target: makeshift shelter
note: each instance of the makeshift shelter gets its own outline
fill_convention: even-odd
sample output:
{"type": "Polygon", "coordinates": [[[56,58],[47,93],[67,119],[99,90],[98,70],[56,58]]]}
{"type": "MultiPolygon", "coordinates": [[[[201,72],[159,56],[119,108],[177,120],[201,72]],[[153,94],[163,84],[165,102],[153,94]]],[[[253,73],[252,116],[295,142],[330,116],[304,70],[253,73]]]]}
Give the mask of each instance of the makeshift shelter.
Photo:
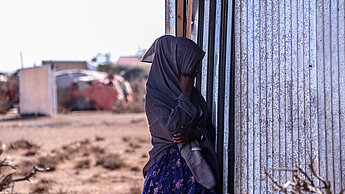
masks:
{"type": "Polygon", "coordinates": [[[58,98],[58,102],[59,106],[69,109],[76,110],[88,110],[92,109],[107,110],[111,110],[126,103],[130,99],[134,97],[126,94],[131,92],[131,88],[126,80],[122,76],[114,74],[109,77],[107,73],[95,71],[73,69],[75,70],[65,70],[56,72],[56,79],[58,98]]]}
{"type": "Polygon", "coordinates": [[[42,61],[42,65],[48,65],[53,67],[57,71],[67,70],[76,69],[83,69],[87,70],[89,66],[89,65],[87,61],[59,61],[50,60],[46,61],[42,61]]]}
{"type": "Polygon", "coordinates": [[[0,114],[5,114],[7,111],[7,95],[8,85],[8,81],[6,76],[2,74],[0,74],[0,114]]]}
{"type": "Polygon", "coordinates": [[[29,115],[34,114],[36,115],[41,114],[50,116],[54,115],[57,111],[56,94],[56,88],[54,70],[48,65],[44,66],[24,69],[20,70],[19,75],[19,94],[20,102],[19,106],[20,114],[25,115],[29,115]]]}

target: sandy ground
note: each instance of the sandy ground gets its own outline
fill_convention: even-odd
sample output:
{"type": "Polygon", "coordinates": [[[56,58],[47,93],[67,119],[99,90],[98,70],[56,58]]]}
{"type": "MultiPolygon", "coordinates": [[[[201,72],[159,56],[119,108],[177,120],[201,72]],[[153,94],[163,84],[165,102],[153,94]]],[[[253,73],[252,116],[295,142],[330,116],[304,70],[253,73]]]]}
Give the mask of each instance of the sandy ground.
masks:
{"type": "Polygon", "coordinates": [[[51,171],[36,174],[31,180],[31,182],[19,182],[14,185],[14,191],[18,193],[57,193],[140,193],[144,181],[141,170],[148,159],[148,152],[151,148],[150,139],[146,118],[144,113],[137,113],[115,114],[108,112],[74,112],[67,114],[61,114],[51,117],[44,117],[24,119],[12,119],[18,116],[15,112],[0,116],[0,142],[7,145],[6,151],[0,156],[0,160],[7,156],[11,156],[16,166],[16,177],[23,175],[31,169],[32,165],[39,165],[43,167],[51,167],[51,171]]]}

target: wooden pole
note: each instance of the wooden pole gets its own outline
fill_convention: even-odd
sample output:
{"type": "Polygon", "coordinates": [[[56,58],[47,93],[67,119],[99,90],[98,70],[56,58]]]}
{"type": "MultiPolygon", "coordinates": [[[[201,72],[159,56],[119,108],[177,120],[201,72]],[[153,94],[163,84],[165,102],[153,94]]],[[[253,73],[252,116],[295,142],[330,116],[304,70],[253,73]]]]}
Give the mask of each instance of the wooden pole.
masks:
{"type": "Polygon", "coordinates": [[[183,31],[184,31],[183,27],[184,17],[184,0],[177,0],[177,11],[176,16],[177,14],[176,21],[176,36],[179,37],[183,37],[183,31]]]}
{"type": "Polygon", "coordinates": [[[21,69],[25,68],[24,67],[23,60],[23,55],[21,50],[20,55],[21,65],[21,69]]]}
{"type": "Polygon", "coordinates": [[[187,11],[187,17],[186,32],[186,38],[187,38],[191,39],[191,35],[192,21],[192,16],[193,4],[193,0],[188,0],[187,11]]]}

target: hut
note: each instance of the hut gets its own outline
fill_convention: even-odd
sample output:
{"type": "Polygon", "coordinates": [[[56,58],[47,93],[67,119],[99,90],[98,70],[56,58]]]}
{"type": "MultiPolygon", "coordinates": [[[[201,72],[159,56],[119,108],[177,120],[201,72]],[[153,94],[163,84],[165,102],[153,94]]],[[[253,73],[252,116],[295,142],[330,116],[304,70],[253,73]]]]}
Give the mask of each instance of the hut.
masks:
{"type": "Polygon", "coordinates": [[[45,65],[43,66],[23,69],[19,71],[19,109],[21,115],[44,115],[51,116],[57,113],[57,99],[56,92],[55,73],[54,69],[49,65],[45,65]]]}

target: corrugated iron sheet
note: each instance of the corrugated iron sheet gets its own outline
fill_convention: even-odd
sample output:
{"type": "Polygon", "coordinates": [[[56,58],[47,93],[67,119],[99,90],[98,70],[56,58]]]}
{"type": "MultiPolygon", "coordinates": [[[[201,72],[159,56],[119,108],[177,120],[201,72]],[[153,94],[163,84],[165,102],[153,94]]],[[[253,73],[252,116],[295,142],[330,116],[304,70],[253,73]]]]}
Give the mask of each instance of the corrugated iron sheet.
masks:
{"type": "MultiPolygon", "coordinates": [[[[193,39],[207,52],[202,64],[202,75],[199,80],[201,93],[206,99],[213,115],[213,121],[217,129],[217,149],[223,172],[222,181],[224,193],[273,193],[273,186],[264,173],[265,167],[280,184],[292,179],[290,172],[272,170],[272,168],[285,168],[290,169],[298,165],[304,169],[318,183],[307,166],[314,159],[319,174],[332,182],[332,190],[338,192],[344,188],[345,180],[345,34],[345,0],[214,0],[199,0],[198,16],[197,27],[193,28],[193,39]]],[[[168,11],[174,9],[172,5],[173,0],[167,0],[168,11]]]]}
{"type": "MultiPolygon", "coordinates": [[[[318,165],[318,173],[332,182],[332,191],[339,192],[344,187],[345,177],[345,156],[344,152],[345,132],[345,120],[344,116],[345,102],[344,74],[345,64],[344,39],[344,0],[306,0],[302,1],[292,0],[268,0],[264,1],[246,0],[235,0],[235,64],[236,68],[235,87],[235,169],[235,193],[250,192],[254,193],[272,191],[272,187],[264,173],[264,168],[292,168],[297,165],[307,170],[308,175],[312,174],[307,166],[313,157],[318,165]]],[[[283,183],[291,179],[291,172],[268,170],[278,182],[283,183]]]]}

